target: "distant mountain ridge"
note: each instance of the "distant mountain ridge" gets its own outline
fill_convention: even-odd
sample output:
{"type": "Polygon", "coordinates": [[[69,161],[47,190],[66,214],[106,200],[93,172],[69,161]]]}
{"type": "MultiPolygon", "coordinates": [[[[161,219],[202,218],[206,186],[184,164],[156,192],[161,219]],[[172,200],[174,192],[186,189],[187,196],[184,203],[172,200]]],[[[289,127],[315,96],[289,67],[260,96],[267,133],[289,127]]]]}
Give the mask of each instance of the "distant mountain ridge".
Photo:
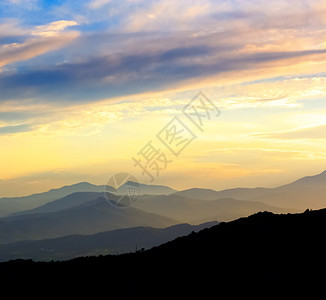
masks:
{"type": "MultiPolygon", "coordinates": [[[[289,211],[278,207],[274,207],[260,202],[246,201],[229,198],[225,198],[214,200],[203,201],[198,199],[187,198],[176,193],[168,195],[148,195],[140,196],[133,206],[144,211],[161,215],[184,222],[188,222],[193,224],[197,224],[213,220],[226,221],[249,215],[256,212],[267,210],[277,213],[289,211]]],[[[58,211],[77,206],[100,197],[103,197],[103,193],[86,192],[69,194],[65,197],[45,204],[33,209],[12,214],[9,216],[16,216],[28,214],[43,213],[48,213],[58,211]]]]}
{"type": "Polygon", "coordinates": [[[101,197],[104,197],[104,193],[94,192],[76,192],[64,197],[47,203],[30,210],[23,211],[12,214],[8,216],[16,216],[24,214],[43,213],[55,212],[77,206],[89,201],[94,200],[101,197]]]}
{"type": "Polygon", "coordinates": [[[239,200],[232,198],[218,198],[214,200],[200,200],[203,198],[189,198],[179,195],[183,192],[169,195],[153,196],[144,198],[140,197],[137,202],[134,203],[134,207],[138,208],[144,211],[166,216],[175,219],[193,224],[197,224],[213,220],[224,221],[228,221],[247,216],[260,211],[270,211],[275,213],[294,212],[298,210],[292,209],[286,209],[270,205],[260,202],[243,200],[239,200]]]}
{"type": "Polygon", "coordinates": [[[12,197],[0,198],[0,217],[3,216],[20,211],[32,209],[49,202],[57,199],[65,197],[73,193],[80,192],[103,192],[105,187],[106,186],[96,186],[86,182],[82,182],[68,186],[64,186],[60,188],[56,189],[52,189],[47,192],[34,194],[28,196],[18,197],[12,197]]]}
{"type": "MultiPolygon", "coordinates": [[[[27,210],[33,209],[50,202],[67,196],[74,193],[82,192],[86,192],[103,193],[106,191],[116,192],[117,194],[126,193],[126,183],[117,190],[112,187],[104,185],[95,185],[85,182],[80,183],[74,184],[69,186],[65,186],[57,189],[52,189],[48,192],[40,193],[22,197],[12,197],[0,198],[0,217],[6,216],[12,214],[27,210]]],[[[167,186],[159,185],[153,185],[139,184],[140,188],[140,194],[149,194],[154,195],[169,194],[177,191],[167,186]]]]}
{"type": "MultiPolygon", "coordinates": [[[[166,195],[177,192],[176,190],[171,188],[167,186],[161,185],[144,184],[140,183],[136,183],[136,185],[139,185],[140,193],[140,195],[148,194],[151,195],[166,195]]],[[[117,190],[117,194],[127,194],[128,192],[127,188],[128,184],[132,183],[135,184],[134,182],[130,181],[128,181],[117,190]]]]}
{"type": "MultiPolygon", "coordinates": [[[[210,189],[193,188],[181,191],[177,191],[169,187],[160,185],[152,185],[140,184],[140,195],[169,195],[174,193],[177,195],[184,196],[188,198],[204,200],[215,200],[221,198],[230,198],[258,202],[262,202],[271,206],[300,209],[311,208],[317,209],[326,206],[326,170],[319,174],[312,176],[307,176],[290,183],[274,188],[265,188],[261,187],[253,188],[235,188],[218,191],[210,189]]],[[[35,194],[23,197],[0,198],[0,217],[19,212],[36,208],[50,202],[67,196],[77,192],[90,192],[101,193],[105,191],[106,185],[97,186],[86,182],[83,182],[73,185],[51,190],[47,192],[35,194]]],[[[125,185],[117,191],[113,187],[108,187],[112,192],[125,193],[125,185]]]]}
{"type": "MultiPolygon", "coordinates": [[[[12,198],[11,209],[18,210],[15,214],[0,218],[0,244],[24,240],[46,239],[75,234],[93,234],[103,231],[139,226],[166,227],[178,223],[185,223],[198,224],[212,220],[223,221],[228,221],[247,216],[258,211],[271,211],[275,213],[294,212],[311,208],[318,209],[326,206],[326,170],[318,175],[304,177],[289,184],[274,188],[238,188],[219,191],[198,188],[176,192],[168,187],[160,186],[141,185],[142,193],[131,208],[120,210],[110,205],[104,196],[104,186],[95,186],[84,182],[71,186],[66,186],[60,189],[55,189],[45,193],[19,198],[12,198]],[[35,207],[22,211],[27,203],[35,207]],[[93,191],[73,192],[71,191],[93,189],[93,191]],[[48,201],[60,195],[66,195],[60,198],[48,201]],[[169,193],[166,195],[154,195],[163,192],[169,193]],[[22,208],[18,203],[23,203],[22,208]],[[35,203],[42,203],[40,206],[35,203]]],[[[0,199],[0,208],[7,203],[10,199],[0,199]]]]}
{"type": "Polygon", "coordinates": [[[80,256],[95,255],[118,254],[132,252],[143,248],[148,249],[182,236],[216,225],[218,222],[210,222],[198,225],[180,224],[171,226],[166,228],[136,227],[124,229],[118,229],[110,231],[98,233],[91,235],[72,235],[54,239],[50,239],[30,241],[23,241],[4,245],[0,245],[0,261],[4,261],[21,258],[37,260],[38,261],[63,260],[71,259],[80,256]]]}
{"type": "MultiPolygon", "coordinates": [[[[140,184],[140,199],[150,198],[154,195],[175,195],[197,200],[214,200],[227,198],[245,201],[258,202],[274,207],[285,208],[290,210],[312,208],[317,209],[326,206],[326,170],[320,174],[301,178],[291,183],[274,188],[235,188],[218,191],[207,189],[196,188],[180,191],[176,191],[166,186],[140,184]]],[[[76,193],[99,193],[98,196],[102,195],[106,188],[118,193],[126,193],[126,186],[122,186],[118,191],[111,187],[93,185],[86,182],[82,182],[77,184],[56,189],[43,193],[36,194],[24,197],[12,198],[0,198],[0,217],[7,216],[11,214],[15,215],[36,212],[47,212],[62,209],[73,205],[74,200],[76,204],[93,199],[92,195],[88,200],[86,195],[79,194],[79,198],[76,193]],[[65,197],[67,198],[58,202],[55,201],[65,197]]],[[[136,203],[136,207],[140,207],[140,202],[136,203]]],[[[276,213],[281,211],[272,210],[276,213]]]]}
{"type": "Polygon", "coordinates": [[[321,173],[317,175],[309,176],[304,177],[297,180],[291,183],[284,185],[283,185],[278,188],[283,188],[289,186],[295,186],[305,184],[303,185],[308,185],[313,186],[325,184],[326,180],[326,170],[321,173]]]}
{"type": "Polygon", "coordinates": [[[52,238],[75,234],[91,234],[121,228],[126,228],[138,226],[146,226],[163,228],[178,223],[177,221],[167,217],[142,211],[133,207],[126,209],[120,209],[110,205],[104,196],[100,198],[82,203],[80,205],[57,211],[42,213],[33,213],[7,217],[0,218],[0,244],[11,243],[16,241],[52,238]]]}
{"type": "Polygon", "coordinates": [[[196,199],[209,200],[213,200],[221,198],[233,198],[238,200],[242,200],[260,202],[273,206],[294,209],[304,209],[308,208],[315,209],[326,207],[326,171],[324,171],[317,175],[305,177],[288,184],[273,188],[264,188],[260,187],[254,188],[235,188],[218,191],[206,189],[192,189],[176,192],[176,194],[196,199]]]}

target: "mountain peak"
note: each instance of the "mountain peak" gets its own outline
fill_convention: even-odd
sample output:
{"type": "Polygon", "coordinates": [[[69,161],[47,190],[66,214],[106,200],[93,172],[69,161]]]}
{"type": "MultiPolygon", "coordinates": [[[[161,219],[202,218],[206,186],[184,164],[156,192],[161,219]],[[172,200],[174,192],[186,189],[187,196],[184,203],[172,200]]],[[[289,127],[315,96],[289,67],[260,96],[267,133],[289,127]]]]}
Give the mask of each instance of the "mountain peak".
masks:
{"type": "Polygon", "coordinates": [[[94,185],[90,183],[85,181],[86,182],[81,182],[74,184],[70,185],[71,187],[74,186],[94,186],[94,185]]]}
{"type": "Polygon", "coordinates": [[[300,185],[304,185],[317,186],[324,185],[326,181],[326,170],[321,173],[316,175],[308,176],[301,178],[297,180],[292,183],[282,186],[281,187],[281,188],[284,187],[300,185]]]}
{"type": "Polygon", "coordinates": [[[81,182],[73,184],[69,185],[66,185],[59,188],[55,188],[48,191],[51,192],[56,192],[65,191],[65,190],[73,192],[82,191],[92,191],[96,190],[97,191],[100,187],[87,182],[81,182]]]}
{"type": "Polygon", "coordinates": [[[302,179],[313,179],[320,178],[326,176],[326,170],[321,173],[316,175],[315,175],[303,177],[302,179]]]}

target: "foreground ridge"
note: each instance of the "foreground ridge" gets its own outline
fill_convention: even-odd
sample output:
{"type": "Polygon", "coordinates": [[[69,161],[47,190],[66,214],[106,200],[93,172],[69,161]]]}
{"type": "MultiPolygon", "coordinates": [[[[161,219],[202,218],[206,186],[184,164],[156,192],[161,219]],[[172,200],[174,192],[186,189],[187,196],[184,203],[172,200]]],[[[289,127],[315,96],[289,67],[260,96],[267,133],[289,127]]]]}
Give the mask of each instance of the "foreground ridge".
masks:
{"type": "Polygon", "coordinates": [[[281,287],[291,289],[297,289],[300,284],[307,286],[323,282],[324,278],[318,274],[326,265],[324,257],[324,239],[326,227],[326,209],[312,211],[307,210],[303,213],[295,214],[275,214],[268,212],[262,212],[227,223],[223,223],[177,239],[146,251],[114,256],[84,257],[64,262],[37,263],[32,261],[18,260],[0,264],[1,269],[6,281],[17,281],[22,274],[29,274],[29,277],[20,278],[26,282],[31,279],[46,285],[54,281],[76,283],[80,285],[86,284],[90,288],[94,286],[104,288],[110,286],[110,292],[114,294],[117,299],[127,299],[133,295],[141,297],[154,297],[152,293],[178,293],[185,296],[198,294],[219,295],[222,291],[232,293],[261,289],[276,290],[281,287]]]}

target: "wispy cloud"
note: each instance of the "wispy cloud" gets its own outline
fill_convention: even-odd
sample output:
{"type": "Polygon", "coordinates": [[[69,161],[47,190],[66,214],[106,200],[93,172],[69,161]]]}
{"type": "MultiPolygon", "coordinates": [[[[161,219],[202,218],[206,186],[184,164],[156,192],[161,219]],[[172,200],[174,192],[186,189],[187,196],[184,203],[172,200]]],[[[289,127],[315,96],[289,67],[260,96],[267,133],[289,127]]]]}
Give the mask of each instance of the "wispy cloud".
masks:
{"type": "MultiPolygon", "coordinates": [[[[315,56],[325,57],[325,50],[319,50],[261,53],[230,57],[230,53],[220,53],[216,57],[215,53],[216,49],[202,45],[195,47],[181,47],[162,52],[120,55],[112,55],[96,58],[80,63],[66,63],[45,69],[35,70],[19,74],[1,74],[1,80],[2,100],[13,98],[22,98],[40,95],[49,99],[63,100],[70,99],[74,101],[88,101],[148,92],[168,90],[179,86],[188,80],[202,80],[211,76],[261,68],[269,68],[268,64],[275,63],[296,58],[308,60],[315,56]]],[[[63,46],[75,38],[75,34],[67,33],[66,35],[62,35],[57,39],[53,37],[50,41],[46,40],[31,41],[23,45],[12,45],[9,51],[3,49],[2,65],[19,60],[27,59],[63,46]]],[[[297,60],[293,62],[288,64],[296,64],[297,60]]]]}
{"type": "Polygon", "coordinates": [[[39,6],[38,5],[39,0],[6,0],[8,1],[3,1],[16,6],[21,6],[25,9],[35,9],[39,6]]]}
{"type": "Polygon", "coordinates": [[[319,126],[314,126],[301,128],[297,128],[289,130],[276,132],[258,133],[252,134],[253,136],[263,138],[285,139],[326,139],[326,125],[317,125],[319,126]]]}
{"type": "Polygon", "coordinates": [[[111,2],[113,0],[93,0],[89,3],[88,7],[92,9],[97,9],[101,8],[105,5],[111,2]]]}
{"type": "MultiPolygon", "coordinates": [[[[140,140],[165,117],[170,117],[201,89],[224,113],[217,128],[213,122],[202,139],[209,144],[201,149],[223,148],[216,157],[208,156],[189,162],[180,160],[181,167],[198,175],[197,180],[207,179],[207,174],[218,174],[210,178],[213,185],[223,178],[247,177],[254,173],[259,183],[264,172],[267,183],[272,177],[268,175],[278,169],[282,173],[286,168],[287,161],[295,159],[299,166],[313,165],[319,168],[325,157],[318,152],[324,142],[324,112],[326,55],[325,33],[326,7],[324,0],[299,1],[276,0],[224,1],[202,0],[98,0],[76,1],[35,1],[8,0],[0,2],[0,135],[2,153],[0,178],[11,178],[25,174],[46,172],[59,166],[64,169],[82,166],[87,159],[87,173],[91,168],[98,175],[98,166],[94,166],[94,159],[106,163],[103,173],[119,159],[123,159],[134,146],[126,137],[131,137],[134,142],[140,140]],[[109,156],[104,147],[111,150],[109,156]]],[[[185,178],[187,172],[174,169],[169,178],[185,178]]],[[[190,155],[195,156],[197,152],[190,150],[190,155]]]]}
{"type": "Polygon", "coordinates": [[[28,124],[19,124],[21,125],[6,126],[0,127],[0,135],[4,135],[18,133],[30,131],[32,130],[32,126],[31,126],[28,124]]]}
{"type": "Polygon", "coordinates": [[[60,20],[61,21],[57,21],[44,25],[40,25],[35,27],[35,28],[31,33],[32,35],[39,36],[47,37],[56,36],[60,33],[59,32],[70,26],[74,26],[78,25],[78,23],[74,21],[60,20]]]}
{"type": "Polygon", "coordinates": [[[60,35],[60,37],[56,36],[51,36],[51,38],[31,38],[26,41],[22,43],[14,43],[2,46],[0,49],[0,67],[16,62],[30,59],[48,52],[56,50],[68,44],[78,36],[78,33],[74,32],[66,33],[60,35]]]}
{"type": "MultiPolygon", "coordinates": [[[[240,5],[235,11],[232,3],[207,1],[186,1],[174,2],[163,0],[159,1],[111,1],[106,9],[112,14],[116,8],[122,6],[127,10],[123,13],[119,9],[119,19],[114,30],[103,30],[95,34],[91,31],[79,34],[74,31],[66,31],[67,27],[77,25],[76,21],[62,20],[32,27],[31,36],[25,42],[8,44],[0,50],[0,62],[2,66],[29,59],[57,50],[53,56],[39,67],[34,67],[22,72],[3,74],[1,80],[2,93],[0,101],[16,98],[35,97],[49,99],[55,101],[91,101],[156,91],[166,91],[193,85],[204,87],[210,81],[218,84],[225,78],[232,80],[241,74],[254,74],[258,78],[277,75],[284,68],[297,72],[303,70],[316,71],[317,66],[316,62],[325,62],[325,49],[322,45],[323,41],[323,20],[319,12],[324,10],[317,1],[305,6],[301,4],[290,10],[289,4],[279,0],[272,6],[261,1],[240,5]],[[59,52],[64,46],[67,51],[59,52]]],[[[108,1],[89,1],[93,7],[103,7],[108,1]]],[[[317,71],[322,71],[322,66],[317,71]]]]}
{"type": "Polygon", "coordinates": [[[0,38],[16,36],[19,36],[26,35],[28,31],[19,26],[18,21],[17,19],[10,19],[0,24],[0,38]]]}
{"type": "Polygon", "coordinates": [[[7,37],[18,35],[24,35],[24,42],[17,42],[0,45],[0,67],[20,61],[28,60],[35,57],[61,48],[68,44],[73,40],[78,37],[79,33],[75,31],[65,32],[61,32],[67,27],[77,25],[77,23],[73,21],[68,21],[63,20],[44,25],[37,26],[29,30],[22,30],[15,22],[11,21],[0,25],[0,36],[7,37]]]}

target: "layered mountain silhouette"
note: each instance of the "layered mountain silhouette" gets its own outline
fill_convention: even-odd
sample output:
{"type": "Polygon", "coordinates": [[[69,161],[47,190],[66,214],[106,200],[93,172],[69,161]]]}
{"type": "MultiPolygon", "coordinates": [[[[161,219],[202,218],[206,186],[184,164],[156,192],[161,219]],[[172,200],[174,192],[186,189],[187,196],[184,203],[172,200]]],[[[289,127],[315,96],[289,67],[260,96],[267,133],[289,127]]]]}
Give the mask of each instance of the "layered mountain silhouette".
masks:
{"type": "Polygon", "coordinates": [[[300,209],[300,210],[308,208],[315,209],[326,207],[326,170],[320,174],[313,176],[304,177],[292,183],[274,188],[240,188],[228,189],[220,191],[216,191],[207,189],[201,189],[197,188],[176,192],[177,195],[179,195],[195,199],[208,200],[213,200],[221,198],[232,198],[240,200],[255,201],[261,202],[273,206],[285,208],[300,209]]]}
{"type": "Polygon", "coordinates": [[[326,224],[326,208],[318,211],[307,211],[303,213],[278,215],[268,212],[262,212],[226,223],[221,224],[181,237],[149,250],[116,256],[82,257],[65,262],[39,263],[19,260],[0,264],[1,274],[1,281],[4,287],[13,282],[17,287],[21,282],[36,283],[44,288],[52,288],[54,281],[57,286],[66,286],[75,296],[91,292],[109,293],[110,299],[162,299],[166,298],[199,299],[218,298],[226,295],[230,297],[237,296],[270,295],[285,295],[284,291],[291,292],[292,297],[296,292],[301,293],[308,287],[310,295],[316,288],[325,286],[323,273],[325,269],[324,239],[326,224]]]}
{"type": "MultiPolygon", "coordinates": [[[[144,194],[153,195],[167,195],[176,192],[176,190],[170,187],[162,185],[152,185],[154,184],[149,185],[140,183],[138,183],[135,185],[139,185],[140,193],[140,195],[146,195],[144,194]]],[[[122,195],[128,194],[128,185],[136,184],[130,181],[128,181],[120,187],[118,188],[117,193],[118,194],[124,194],[122,195]]]]}
{"type": "Polygon", "coordinates": [[[276,207],[259,202],[254,201],[238,200],[231,198],[221,198],[214,200],[208,200],[204,201],[200,199],[182,197],[180,192],[175,194],[158,196],[142,197],[133,205],[136,207],[145,211],[167,216],[173,219],[196,224],[213,220],[224,221],[229,221],[240,217],[247,216],[256,212],[263,211],[269,211],[277,213],[286,212],[292,212],[296,210],[292,209],[287,209],[276,207]]]}
{"type": "MultiPolygon", "coordinates": [[[[50,202],[67,196],[74,193],[81,192],[90,192],[103,193],[106,191],[111,191],[117,193],[125,193],[126,187],[128,182],[123,185],[117,190],[112,187],[103,185],[98,186],[85,182],[80,183],[56,189],[53,189],[47,192],[35,194],[29,196],[21,197],[14,197],[0,198],[0,217],[5,216],[18,212],[32,209],[50,202]]],[[[177,191],[167,186],[157,185],[153,185],[139,184],[141,194],[160,195],[165,195],[175,192],[177,191]]]]}
{"type": "MultiPolygon", "coordinates": [[[[289,184],[274,188],[237,188],[218,191],[207,189],[194,188],[182,191],[177,191],[166,186],[140,184],[140,192],[141,198],[146,198],[146,195],[173,195],[180,196],[197,200],[215,200],[223,198],[229,198],[263,203],[275,207],[295,209],[304,209],[308,207],[312,209],[317,209],[326,206],[326,170],[318,175],[305,177],[289,184]]],[[[43,205],[78,192],[87,192],[104,193],[106,187],[110,192],[110,187],[93,185],[86,182],[51,190],[48,192],[23,197],[9,198],[0,198],[0,217],[23,212],[23,213],[43,205]]],[[[122,194],[126,192],[126,183],[117,191],[111,187],[113,193],[122,194]]]]}
{"type": "Polygon", "coordinates": [[[22,240],[30,240],[52,238],[74,234],[91,234],[121,228],[125,228],[139,226],[166,227],[177,223],[178,222],[167,217],[145,212],[141,210],[131,207],[127,209],[119,209],[109,204],[105,198],[101,197],[100,198],[86,202],[80,205],[57,211],[51,212],[26,214],[15,216],[5,217],[0,219],[0,244],[10,243],[22,240]]]}
{"type": "MultiPolygon", "coordinates": [[[[26,210],[32,209],[50,202],[67,196],[74,193],[83,192],[87,192],[104,193],[104,191],[111,191],[117,193],[125,193],[127,182],[123,185],[117,190],[112,187],[103,185],[94,185],[87,182],[81,182],[79,183],[62,187],[57,189],[53,189],[47,192],[35,194],[29,196],[21,197],[14,197],[0,198],[0,217],[7,216],[7,215],[26,210]]],[[[177,191],[167,186],[161,185],[155,185],[139,184],[141,194],[160,195],[166,195],[172,193],[177,191]]]]}
{"type": "Polygon", "coordinates": [[[54,260],[66,260],[81,256],[113,254],[119,254],[133,252],[142,249],[148,249],[174,239],[178,237],[210,227],[217,224],[217,222],[209,222],[198,225],[180,224],[165,228],[137,227],[120,229],[89,235],[74,235],[53,239],[48,239],[32,241],[23,241],[10,244],[0,245],[0,261],[5,261],[15,259],[29,259],[45,261],[54,260]]]}
{"type": "MultiPolygon", "coordinates": [[[[119,209],[109,204],[104,195],[105,187],[82,183],[65,187],[40,194],[17,198],[0,198],[0,208],[6,207],[10,213],[0,218],[0,245],[10,244],[17,242],[22,242],[15,250],[9,245],[7,249],[11,249],[13,257],[19,258],[19,253],[24,257],[30,257],[42,259],[70,258],[74,255],[79,255],[107,253],[112,250],[119,253],[136,246],[128,244],[128,239],[125,240],[126,244],[125,250],[112,243],[108,237],[106,247],[97,242],[89,248],[80,246],[79,253],[77,247],[72,247],[72,251],[64,250],[63,243],[76,239],[76,245],[85,245],[87,239],[92,240],[91,236],[96,234],[110,231],[107,236],[113,235],[112,230],[125,229],[139,231],[139,227],[152,227],[145,230],[157,236],[157,245],[161,240],[158,228],[164,228],[181,223],[198,224],[213,221],[224,222],[247,216],[262,211],[267,211],[275,213],[291,213],[305,210],[307,208],[321,208],[326,207],[326,171],[321,174],[302,178],[292,183],[274,188],[240,188],[217,191],[199,188],[177,191],[165,186],[140,185],[141,192],[138,199],[133,206],[125,209],[119,209]],[[58,243],[57,252],[49,251],[56,249],[53,245],[55,238],[58,243]],[[80,237],[75,235],[92,235],[87,237],[80,237]],[[34,254],[27,249],[35,249],[34,254]],[[37,249],[35,245],[40,245],[39,251],[37,249]],[[27,247],[24,253],[23,244],[27,247]],[[47,247],[48,241],[52,246],[47,247]]],[[[126,192],[126,185],[117,190],[112,188],[112,200],[117,194],[126,192]]],[[[134,244],[142,248],[147,248],[147,244],[143,246],[131,239],[134,244]]],[[[140,241],[142,236],[135,234],[140,241]]]]}
{"type": "Polygon", "coordinates": [[[104,193],[94,192],[77,192],[56,200],[54,200],[45,204],[29,210],[26,210],[11,214],[10,216],[16,216],[28,214],[43,213],[47,213],[54,212],[66,209],[73,207],[78,206],[86,202],[94,200],[104,196],[104,193]]]}

